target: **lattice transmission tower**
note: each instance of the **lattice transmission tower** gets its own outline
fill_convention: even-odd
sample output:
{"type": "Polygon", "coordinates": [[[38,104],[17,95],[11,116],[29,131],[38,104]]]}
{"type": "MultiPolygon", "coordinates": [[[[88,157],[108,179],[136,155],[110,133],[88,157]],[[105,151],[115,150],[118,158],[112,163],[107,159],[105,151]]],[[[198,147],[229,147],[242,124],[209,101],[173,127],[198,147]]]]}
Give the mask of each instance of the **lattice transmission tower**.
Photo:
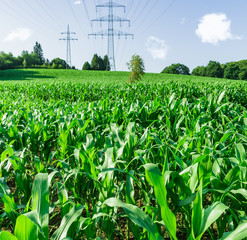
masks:
{"type": "Polygon", "coordinates": [[[98,8],[107,8],[108,10],[108,15],[97,18],[92,20],[92,24],[94,22],[99,22],[101,26],[103,21],[104,22],[108,24],[108,28],[99,32],[88,34],[88,36],[94,36],[96,39],[97,35],[102,37],[107,36],[108,40],[107,50],[107,54],[109,59],[110,65],[110,69],[114,71],[116,71],[115,59],[114,52],[114,36],[118,36],[119,39],[121,36],[125,36],[126,40],[130,35],[133,38],[131,39],[135,38],[133,34],[123,32],[119,30],[115,30],[114,25],[115,22],[119,22],[121,27],[124,22],[128,22],[128,23],[130,27],[130,20],[114,15],[114,9],[117,8],[123,8],[125,13],[125,6],[117,3],[113,2],[113,0],[108,0],[108,2],[102,4],[96,5],[96,11],[97,13],[98,8]]]}
{"type": "Polygon", "coordinates": [[[67,25],[67,32],[63,32],[61,33],[62,35],[66,34],[67,35],[66,38],[62,38],[58,40],[62,40],[67,41],[66,52],[66,70],[67,68],[67,63],[71,68],[71,48],[70,41],[74,41],[77,40],[75,41],[79,40],[76,38],[72,38],[71,35],[75,35],[77,33],[73,32],[70,32],[69,25],[67,25]]]}

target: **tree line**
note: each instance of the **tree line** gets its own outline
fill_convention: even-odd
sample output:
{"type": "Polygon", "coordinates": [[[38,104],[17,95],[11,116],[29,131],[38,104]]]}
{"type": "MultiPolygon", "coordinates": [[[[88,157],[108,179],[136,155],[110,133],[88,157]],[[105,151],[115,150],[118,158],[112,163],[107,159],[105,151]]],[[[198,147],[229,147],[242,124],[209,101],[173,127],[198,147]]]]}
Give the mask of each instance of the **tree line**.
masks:
{"type": "MultiPolygon", "coordinates": [[[[240,60],[242,61],[233,62],[229,62],[225,64],[220,64],[219,62],[215,61],[209,61],[209,63],[205,66],[198,66],[192,70],[191,74],[197,76],[211,77],[218,78],[232,79],[239,80],[247,80],[247,60],[240,60]]],[[[188,67],[180,63],[176,63],[178,64],[173,64],[165,68],[162,72],[163,73],[173,74],[190,75],[190,71],[188,67]]]]}
{"type": "Polygon", "coordinates": [[[43,54],[43,50],[40,43],[36,42],[32,52],[28,53],[30,52],[23,50],[20,56],[14,57],[12,53],[8,53],[0,52],[0,70],[12,69],[25,68],[45,68],[58,69],[62,69],[71,68],[65,61],[59,58],[54,58],[51,62],[47,59],[45,59],[43,54]]]}
{"type": "MultiPolygon", "coordinates": [[[[43,50],[40,43],[36,42],[34,48],[33,46],[33,51],[29,52],[25,50],[22,52],[20,56],[14,57],[12,53],[0,52],[0,70],[14,69],[27,68],[45,68],[50,69],[48,68],[55,69],[75,69],[75,66],[70,67],[65,60],[59,58],[55,58],[51,61],[45,59],[43,54],[43,50]]],[[[90,64],[88,61],[83,64],[82,70],[93,70],[106,71],[110,71],[110,62],[108,57],[106,54],[103,59],[95,53],[90,64]]]]}
{"type": "Polygon", "coordinates": [[[61,69],[68,69],[70,68],[75,69],[75,67],[70,67],[64,60],[59,58],[54,58],[51,62],[47,59],[45,59],[43,54],[43,50],[40,43],[36,42],[32,52],[28,53],[30,52],[23,50],[20,56],[14,57],[12,53],[8,53],[0,52],[0,70],[14,69],[25,68],[42,68],[61,69]]]}

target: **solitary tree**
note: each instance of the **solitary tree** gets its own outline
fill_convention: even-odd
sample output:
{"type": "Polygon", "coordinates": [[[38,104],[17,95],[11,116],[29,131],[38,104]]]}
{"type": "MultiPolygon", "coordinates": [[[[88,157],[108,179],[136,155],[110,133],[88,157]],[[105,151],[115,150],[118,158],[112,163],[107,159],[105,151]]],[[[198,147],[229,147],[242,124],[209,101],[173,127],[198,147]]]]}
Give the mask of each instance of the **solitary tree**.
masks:
{"type": "Polygon", "coordinates": [[[45,63],[45,59],[43,55],[43,50],[40,43],[36,42],[34,47],[33,52],[38,55],[38,56],[40,63],[39,65],[41,65],[45,63]]]}
{"type": "Polygon", "coordinates": [[[127,64],[128,68],[131,72],[130,71],[129,83],[133,83],[133,82],[141,80],[141,79],[145,72],[145,68],[143,59],[138,55],[133,55],[131,59],[127,64]]]}

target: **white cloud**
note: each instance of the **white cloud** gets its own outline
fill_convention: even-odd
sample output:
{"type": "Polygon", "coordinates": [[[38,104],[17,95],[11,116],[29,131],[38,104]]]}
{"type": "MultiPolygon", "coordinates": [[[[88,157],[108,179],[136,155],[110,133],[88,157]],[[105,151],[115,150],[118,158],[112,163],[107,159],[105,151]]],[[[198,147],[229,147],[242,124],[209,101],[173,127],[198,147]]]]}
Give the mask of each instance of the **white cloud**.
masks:
{"type": "Polygon", "coordinates": [[[213,14],[208,14],[203,16],[200,21],[196,30],[196,35],[200,38],[203,43],[210,43],[216,45],[217,45],[219,41],[224,41],[232,39],[242,39],[238,36],[236,36],[231,33],[231,20],[227,18],[226,14],[222,13],[211,13],[213,14]]]}
{"type": "Polygon", "coordinates": [[[27,28],[18,28],[14,30],[8,34],[4,40],[5,42],[9,42],[17,40],[22,41],[26,41],[32,34],[31,30],[27,28]]]}
{"type": "Polygon", "coordinates": [[[79,5],[83,2],[81,1],[76,1],[75,0],[74,5],[79,5]]]}
{"type": "Polygon", "coordinates": [[[165,42],[165,41],[152,36],[149,36],[147,39],[146,45],[147,49],[151,54],[154,60],[155,59],[165,59],[166,55],[167,55],[168,47],[165,42]]]}

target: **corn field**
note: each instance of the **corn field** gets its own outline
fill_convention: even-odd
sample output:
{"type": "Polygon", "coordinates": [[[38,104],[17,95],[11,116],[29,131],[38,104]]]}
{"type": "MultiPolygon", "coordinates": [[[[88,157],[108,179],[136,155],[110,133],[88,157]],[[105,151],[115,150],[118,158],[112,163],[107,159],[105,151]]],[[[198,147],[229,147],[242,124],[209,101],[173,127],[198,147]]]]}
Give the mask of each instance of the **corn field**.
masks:
{"type": "Polygon", "coordinates": [[[229,82],[225,83],[211,82],[170,81],[159,83],[139,83],[134,85],[120,84],[83,84],[75,82],[31,82],[15,83],[8,82],[0,84],[0,234],[0,240],[18,240],[101,239],[147,239],[151,240],[172,239],[187,239],[192,240],[209,239],[232,240],[247,239],[247,160],[246,156],[247,142],[247,88],[244,84],[229,82]]]}

